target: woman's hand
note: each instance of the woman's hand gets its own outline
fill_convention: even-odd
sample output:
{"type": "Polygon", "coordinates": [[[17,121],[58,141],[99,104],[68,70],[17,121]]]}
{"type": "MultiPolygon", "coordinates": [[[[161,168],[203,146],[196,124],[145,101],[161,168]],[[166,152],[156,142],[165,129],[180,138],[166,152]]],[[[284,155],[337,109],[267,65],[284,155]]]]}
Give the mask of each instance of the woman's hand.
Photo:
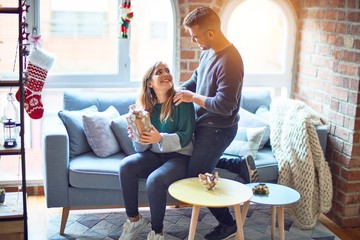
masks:
{"type": "Polygon", "coordinates": [[[134,135],[133,134],[130,126],[128,126],[127,129],[128,136],[132,141],[134,139],[134,135]]]}
{"type": "Polygon", "coordinates": [[[140,143],[143,144],[149,144],[156,143],[160,142],[162,137],[161,136],[157,129],[155,127],[151,126],[151,130],[149,131],[144,131],[140,136],[140,143]]]}

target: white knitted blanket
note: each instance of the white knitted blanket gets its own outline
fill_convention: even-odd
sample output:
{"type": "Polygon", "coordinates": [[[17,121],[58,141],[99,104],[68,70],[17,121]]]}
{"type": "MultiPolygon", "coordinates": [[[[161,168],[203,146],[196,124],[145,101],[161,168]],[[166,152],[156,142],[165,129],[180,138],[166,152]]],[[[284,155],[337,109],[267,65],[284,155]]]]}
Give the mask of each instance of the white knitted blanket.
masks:
{"type": "Polygon", "coordinates": [[[278,161],[279,173],[278,183],[282,185],[288,186],[298,191],[301,196],[300,200],[289,207],[290,212],[297,226],[303,229],[309,229],[314,227],[320,213],[327,213],[331,207],[333,193],[331,173],[328,164],[325,159],[316,131],[315,125],[321,125],[322,123],[320,116],[303,102],[286,98],[281,98],[271,104],[269,121],[271,131],[270,138],[272,149],[275,156],[278,161]]]}

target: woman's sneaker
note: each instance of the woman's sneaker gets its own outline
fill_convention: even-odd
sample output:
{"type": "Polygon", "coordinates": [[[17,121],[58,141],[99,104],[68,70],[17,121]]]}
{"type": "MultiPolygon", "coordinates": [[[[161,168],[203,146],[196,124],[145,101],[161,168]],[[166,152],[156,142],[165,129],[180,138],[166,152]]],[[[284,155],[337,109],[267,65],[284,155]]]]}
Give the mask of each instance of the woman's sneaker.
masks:
{"type": "Polygon", "coordinates": [[[135,222],[131,222],[130,219],[127,219],[123,226],[122,234],[121,235],[119,239],[120,240],[135,240],[139,239],[139,235],[147,226],[149,222],[149,220],[144,218],[140,215],[139,216],[139,220],[135,222]]]}
{"type": "Polygon", "coordinates": [[[156,234],[155,231],[152,230],[147,236],[147,240],[165,240],[165,238],[163,234],[156,234]]]}

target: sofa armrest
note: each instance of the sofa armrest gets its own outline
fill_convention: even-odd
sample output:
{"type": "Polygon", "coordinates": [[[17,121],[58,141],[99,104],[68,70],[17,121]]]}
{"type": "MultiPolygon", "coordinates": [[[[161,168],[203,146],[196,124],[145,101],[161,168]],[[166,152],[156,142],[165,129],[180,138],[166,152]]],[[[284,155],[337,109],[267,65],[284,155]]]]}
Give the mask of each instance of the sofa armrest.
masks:
{"type": "Polygon", "coordinates": [[[68,178],[69,156],[69,139],[68,134],[64,125],[60,118],[58,117],[57,112],[49,112],[44,114],[42,122],[43,157],[44,165],[43,169],[44,173],[44,187],[47,203],[47,207],[61,207],[68,206],[68,194],[69,182],[68,178]]]}
{"type": "Polygon", "coordinates": [[[320,126],[316,126],[316,132],[317,132],[320,144],[323,151],[324,156],[326,156],[326,149],[328,133],[327,130],[327,126],[325,125],[318,125],[320,126]]]}

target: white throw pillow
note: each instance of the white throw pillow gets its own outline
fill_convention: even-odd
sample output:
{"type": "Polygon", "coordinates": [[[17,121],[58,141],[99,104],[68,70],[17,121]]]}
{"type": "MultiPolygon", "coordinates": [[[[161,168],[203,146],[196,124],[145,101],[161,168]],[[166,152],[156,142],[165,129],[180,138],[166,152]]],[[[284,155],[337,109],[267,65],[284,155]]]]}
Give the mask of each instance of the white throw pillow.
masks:
{"type": "Polygon", "coordinates": [[[84,130],[87,140],[90,146],[94,152],[98,157],[106,157],[116,153],[120,151],[121,149],[112,130],[110,125],[112,120],[120,116],[119,112],[112,105],[108,109],[103,112],[98,112],[86,114],[82,117],[83,122],[84,130]]]}
{"type": "Polygon", "coordinates": [[[239,112],[240,116],[240,119],[238,124],[240,129],[240,127],[250,128],[254,128],[265,127],[264,130],[263,137],[260,144],[260,149],[264,147],[269,140],[270,136],[270,126],[268,122],[264,119],[242,108],[241,107],[239,112]]]}
{"type": "Polygon", "coordinates": [[[243,156],[252,155],[254,159],[255,159],[262,139],[265,127],[253,128],[245,128],[239,127],[235,138],[229,146],[224,152],[224,154],[238,156],[243,156]]]}

